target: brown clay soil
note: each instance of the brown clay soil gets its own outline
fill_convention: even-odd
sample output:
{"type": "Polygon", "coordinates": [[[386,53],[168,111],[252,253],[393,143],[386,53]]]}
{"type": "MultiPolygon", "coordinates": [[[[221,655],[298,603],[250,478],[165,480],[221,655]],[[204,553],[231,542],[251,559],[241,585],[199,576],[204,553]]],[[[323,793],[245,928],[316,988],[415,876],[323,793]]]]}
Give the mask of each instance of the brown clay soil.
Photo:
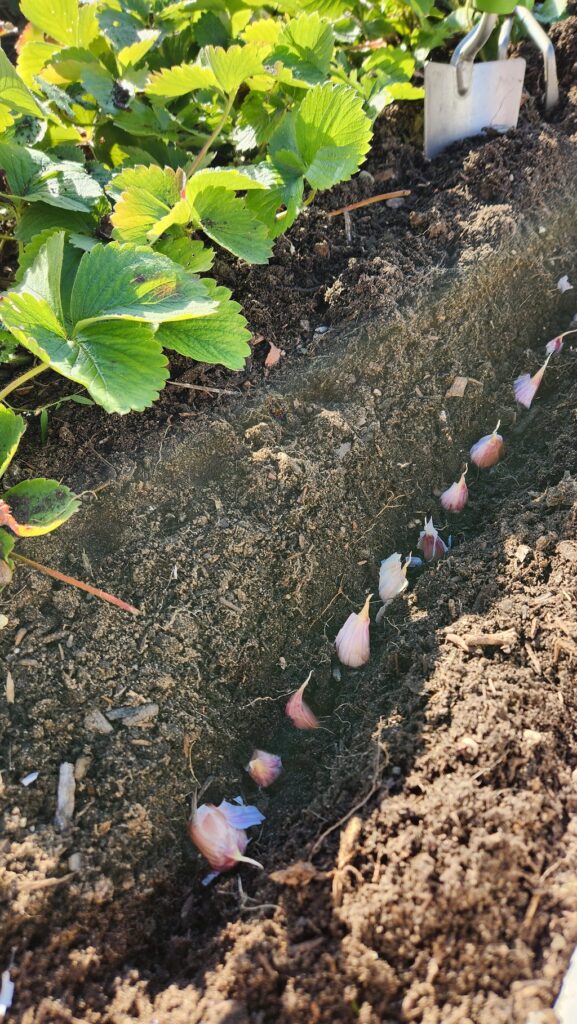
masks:
{"type": "MultiPolygon", "coordinates": [[[[26,1024],[264,1024],[298,1022],[466,1024],[553,1024],[552,1005],[577,937],[577,768],[575,669],[577,662],[577,353],[568,346],[551,365],[532,410],[519,414],[510,387],[515,374],[539,367],[545,340],[570,325],[576,292],[559,293],[555,283],[564,273],[577,282],[575,18],[555,28],[564,103],[548,125],[528,98],[517,133],[461,147],[427,167],[399,114],[384,120],[367,172],[322,201],[327,210],[384,186],[408,185],[414,192],[403,208],[372,207],[354,217],[350,244],[338,219],[312,210],[279,246],[270,268],[220,267],[244,303],[253,329],[288,353],[267,380],[257,358],[242,381],[245,398],[184,401],[167,392],[153,412],[121,420],[70,406],[54,416],[48,446],[25,448],[12,477],[45,470],[86,491],[82,513],[53,537],[27,545],[27,553],[121,594],[144,611],[136,620],[22,569],[5,598],[0,650],[14,685],[14,702],[0,704],[2,767],[2,966],[11,962],[16,991],[11,1019],[26,1024]],[[464,514],[438,520],[455,541],[449,559],[413,576],[410,589],[372,632],[372,663],[359,673],[336,668],[331,643],[343,619],[375,585],[380,557],[415,546],[419,525],[466,460],[467,448],[501,418],[507,458],[491,472],[468,472],[472,498],[464,514]],[[250,847],[266,870],[247,868],[202,889],[203,866],[185,836],[188,801],[198,782],[211,802],[241,794],[267,814],[250,847]],[[324,728],[308,734],[293,731],[282,714],[286,696],[314,669],[309,698],[324,728]],[[254,744],[282,754],[286,773],[272,789],[259,793],[242,770],[254,744]],[[61,834],[53,823],[58,766],[66,760],[76,765],[76,809],[71,830],[61,834]],[[106,713],[145,706],[140,727],[106,713]],[[455,376],[468,377],[463,398],[446,397],[455,376]],[[19,779],[37,769],[39,780],[24,788],[19,779]],[[293,866],[286,880],[269,876],[293,866]]],[[[186,379],[231,389],[238,377],[175,367],[186,379]]]]}

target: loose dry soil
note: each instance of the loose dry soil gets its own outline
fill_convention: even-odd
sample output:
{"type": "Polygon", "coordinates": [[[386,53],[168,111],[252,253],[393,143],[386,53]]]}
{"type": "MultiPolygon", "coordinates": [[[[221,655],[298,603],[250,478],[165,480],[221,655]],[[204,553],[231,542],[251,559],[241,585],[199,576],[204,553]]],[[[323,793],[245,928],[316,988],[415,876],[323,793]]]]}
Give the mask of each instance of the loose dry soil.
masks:
{"type": "MultiPolygon", "coordinates": [[[[576,284],[577,17],[555,28],[564,104],[548,124],[528,97],[517,133],[458,147],[430,166],[418,155],[415,114],[386,116],[366,172],[322,200],[325,210],[390,186],[414,190],[401,209],[377,206],[353,215],[350,243],[341,220],[312,209],[279,245],[271,267],[248,269],[224,260],[218,270],[244,303],[254,333],[265,335],[245,376],[174,365],[175,377],[245,393],[235,401],[168,390],[152,412],[123,420],[69,405],[54,416],[46,448],[29,443],[11,474],[54,473],[85,492],[82,512],[55,536],[29,544],[26,552],[120,594],[143,609],[137,620],[21,568],[4,601],[0,649],[16,690],[14,704],[2,703],[2,958],[17,984],[12,1019],[27,1024],[268,1024],[274,1022],[421,1022],[425,1024],[550,1024],[552,1004],[577,936],[577,764],[575,670],[577,659],[577,353],[568,347],[551,365],[532,411],[519,413],[510,386],[517,373],[538,368],[546,339],[567,328],[576,309],[575,290],[561,294],[555,284],[565,273],[576,284]],[[344,618],[375,585],[380,557],[415,546],[419,525],[431,509],[455,542],[449,559],[420,573],[373,633],[371,665],[357,673],[335,668],[331,641],[344,618]],[[200,886],[205,869],[186,838],[187,808],[197,781],[210,801],[242,794],[267,814],[250,850],[265,865],[200,886]],[[491,472],[469,471],[471,502],[462,516],[441,517],[436,495],[459,473],[469,446],[501,417],[508,457],[491,472]],[[260,794],[242,770],[254,744],[282,754],[286,773],[274,787],[260,794]],[[293,730],[282,714],[286,697],[312,670],[309,700],[324,728],[307,734],[293,730]],[[76,813],[69,833],[54,827],[56,781],[63,760],[77,767],[76,813]],[[286,350],[279,368],[269,373],[261,367],[269,341],[286,350]],[[141,725],[105,716],[114,709],[146,706],[141,725]],[[469,378],[463,398],[446,397],[456,376],[469,378]],[[478,636],[505,632],[500,646],[487,646],[478,636]],[[26,789],[19,779],[36,769],[41,776],[26,789]],[[284,880],[270,876],[302,861],[284,880]]],[[[528,87],[539,89],[535,63],[528,87]]]]}

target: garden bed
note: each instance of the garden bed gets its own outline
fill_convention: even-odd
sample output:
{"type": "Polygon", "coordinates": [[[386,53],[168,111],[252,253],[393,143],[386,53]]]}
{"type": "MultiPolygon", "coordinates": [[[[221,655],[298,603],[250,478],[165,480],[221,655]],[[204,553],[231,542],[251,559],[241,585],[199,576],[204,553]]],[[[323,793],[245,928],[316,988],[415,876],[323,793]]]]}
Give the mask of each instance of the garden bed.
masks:
{"type": "MultiPolygon", "coordinates": [[[[202,1021],[206,1024],[285,1021],[520,1022],[551,1005],[577,936],[574,656],[577,649],[575,601],[576,356],[566,350],[550,368],[532,410],[519,416],[512,395],[512,377],[540,365],[544,342],[570,325],[576,292],[559,293],[559,277],[576,281],[574,18],[556,29],[566,100],[554,123],[544,124],[528,100],[520,129],[509,138],[475,142],[426,167],[411,140],[397,146],[392,184],[414,188],[405,208],[370,208],[353,218],[353,239],[346,244],[343,224],[314,210],[281,242],[271,268],[228,269],[254,330],[285,349],[287,357],[261,387],[256,365],[244,380],[247,397],[186,403],[168,393],[144,416],[107,419],[95,410],[58,412],[45,451],[22,449],[16,470],[58,465],[66,482],[88,490],[82,515],[44,543],[43,560],[112,590],[143,608],[136,620],[21,569],[11,590],[0,645],[15,686],[15,704],[4,706],[4,962],[13,961],[15,1019],[32,1022],[202,1021]],[[424,573],[373,634],[373,660],[365,671],[332,673],[332,640],[343,620],[375,584],[380,558],[415,546],[420,524],[476,439],[500,418],[509,456],[497,469],[471,482],[471,503],[452,528],[455,544],[449,560],[424,573]],[[209,784],[205,799],[255,798],[267,820],[252,846],[266,870],[242,869],[242,894],[234,875],[202,889],[203,867],[186,838],[188,799],[196,781],[209,784]],[[308,735],[291,731],[282,711],[287,695],[314,669],[309,698],[327,728],[308,735]],[[65,760],[78,765],[76,814],[71,832],[62,836],[53,825],[58,765],[65,760]],[[243,769],[254,744],[282,754],[286,772],[266,796],[256,793],[243,769]],[[144,727],[95,730],[93,712],[156,704],[144,727]],[[295,889],[268,880],[269,873],[311,859],[319,876],[295,889]],[[505,649],[464,648],[467,636],[513,629],[516,635],[505,649]],[[463,398],[445,397],[456,376],[469,378],[463,398]],[[364,801],[354,816],[318,844],[319,836],[364,801]],[[35,769],[41,777],[27,789],[18,780],[35,769]]],[[[322,199],[328,209],[377,188],[365,177],[322,199]]],[[[215,371],[201,380],[227,390],[235,379],[215,371]]],[[[386,166],[379,143],[368,166],[373,176],[386,166]]]]}

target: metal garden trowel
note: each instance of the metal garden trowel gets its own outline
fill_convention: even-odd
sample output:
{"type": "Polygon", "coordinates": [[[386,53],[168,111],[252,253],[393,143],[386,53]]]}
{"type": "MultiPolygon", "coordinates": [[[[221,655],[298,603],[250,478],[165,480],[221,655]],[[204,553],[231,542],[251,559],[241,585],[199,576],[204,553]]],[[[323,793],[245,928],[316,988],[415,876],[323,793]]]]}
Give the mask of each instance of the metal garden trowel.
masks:
{"type": "Polygon", "coordinates": [[[526,63],[523,58],[506,59],[514,16],[518,17],[532,40],[542,52],[545,66],[545,108],[548,112],[557,104],[559,96],[555,55],[553,44],[533,14],[525,7],[510,0],[477,0],[476,6],[481,12],[481,19],[455,49],[450,64],[429,63],[425,64],[425,157],[431,159],[452,143],[478,134],[487,129],[504,132],[517,126],[526,63]],[[500,15],[505,15],[498,38],[498,60],[474,64],[474,59],[493,33],[500,15]]]}

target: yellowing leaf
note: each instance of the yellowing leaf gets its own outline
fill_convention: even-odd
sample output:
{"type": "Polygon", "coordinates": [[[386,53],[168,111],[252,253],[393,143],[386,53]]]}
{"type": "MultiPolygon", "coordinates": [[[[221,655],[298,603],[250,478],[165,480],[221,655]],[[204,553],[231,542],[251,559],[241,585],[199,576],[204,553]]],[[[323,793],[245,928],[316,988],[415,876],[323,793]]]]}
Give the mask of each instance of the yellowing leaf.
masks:
{"type": "Polygon", "coordinates": [[[112,180],[111,189],[121,194],[111,219],[114,229],[114,237],[127,242],[155,242],[166,229],[178,219],[178,214],[174,209],[181,199],[181,185],[179,175],[170,168],[163,168],[153,165],[124,170],[112,180]]]}
{"type": "Polygon", "coordinates": [[[99,31],[95,11],[95,5],[87,4],[80,7],[77,0],[21,0],[20,8],[23,15],[37,28],[63,45],[74,46],[88,46],[96,37],[99,31]]]}
{"type": "Polygon", "coordinates": [[[243,39],[248,43],[252,43],[259,48],[259,54],[263,60],[267,57],[276,42],[281,31],[281,24],[276,20],[272,18],[261,18],[259,20],[249,23],[242,34],[243,39]]]}
{"type": "Polygon", "coordinates": [[[9,506],[12,522],[7,519],[6,524],[20,537],[45,535],[58,527],[78,510],[79,502],[76,496],[65,486],[54,480],[39,478],[22,482],[4,492],[1,499],[9,506]]]}
{"type": "Polygon", "coordinates": [[[168,99],[175,98],[186,95],[197,90],[215,88],[217,84],[216,76],[210,67],[204,67],[197,64],[183,64],[152,73],[144,90],[148,96],[156,96],[168,99]]]}
{"type": "Polygon", "coordinates": [[[248,44],[244,46],[234,45],[225,50],[221,47],[208,46],[201,53],[201,62],[211,68],[222,91],[228,96],[234,95],[245,81],[253,76],[263,72],[262,60],[257,46],[253,44],[248,44]]]}
{"type": "Polygon", "coordinates": [[[136,66],[148,52],[158,39],[160,32],[155,30],[149,30],[143,29],[138,34],[138,39],[131,44],[124,47],[119,51],[117,59],[120,69],[124,72],[127,68],[136,66]]]}

